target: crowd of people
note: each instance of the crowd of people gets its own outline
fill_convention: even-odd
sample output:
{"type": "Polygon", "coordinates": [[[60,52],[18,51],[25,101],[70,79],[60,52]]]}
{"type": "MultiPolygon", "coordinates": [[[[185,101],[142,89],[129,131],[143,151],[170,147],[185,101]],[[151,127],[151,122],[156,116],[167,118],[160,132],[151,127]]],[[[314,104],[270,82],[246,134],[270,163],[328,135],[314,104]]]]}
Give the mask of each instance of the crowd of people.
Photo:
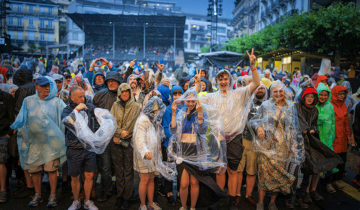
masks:
{"type": "MultiPolygon", "coordinates": [[[[216,206],[220,199],[228,199],[228,209],[237,209],[241,202],[241,196],[258,210],[263,210],[266,193],[270,194],[269,210],[277,210],[276,201],[279,194],[286,195],[286,208],[295,208],[295,204],[305,209],[312,203],[325,199],[317,189],[320,178],[325,180],[327,193],[333,193],[343,188],[340,180],[344,177],[347,154],[350,149],[359,150],[360,140],[360,88],[354,94],[347,78],[360,77],[353,66],[348,72],[339,72],[333,67],[328,75],[302,75],[297,68],[293,74],[276,70],[271,71],[257,68],[254,50],[248,55],[250,64],[248,68],[235,67],[230,69],[202,68],[192,65],[179,68],[173,73],[167,70],[164,63],[159,61],[156,65],[140,65],[133,60],[117,67],[103,58],[95,59],[87,69],[81,63],[71,64],[71,69],[60,69],[56,62],[46,66],[44,58],[35,64],[26,60],[22,62],[18,59],[4,60],[1,66],[0,103],[1,110],[0,135],[0,204],[16,198],[19,194],[30,193],[32,197],[28,204],[31,208],[38,206],[43,202],[42,184],[43,176],[47,176],[50,187],[47,203],[48,208],[57,206],[56,193],[59,179],[63,193],[71,188],[73,201],[68,210],[83,209],[98,210],[94,202],[104,202],[116,195],[116,209],[128,209],[130,200],[138,198],[140,202],[139,210],[153,209],[160,210],[156,195],[161,194],[174,206],[179,196],[182,210],[216,206]],[[9,190],[9,179],[14,171],[18,189],[9,190]],[[241,191],[244,176],[246,185],[244,196],[241,191]],[[256,200],[253,192],[256,184],[258,196],[256,200]],[[175,184],[179,194],[172,190],[175,184]],[[114,179],[116,192],[112,192],[114,179]]],[[[360,176],[356,175],[354,182],[360,186],[360,176]]]]}

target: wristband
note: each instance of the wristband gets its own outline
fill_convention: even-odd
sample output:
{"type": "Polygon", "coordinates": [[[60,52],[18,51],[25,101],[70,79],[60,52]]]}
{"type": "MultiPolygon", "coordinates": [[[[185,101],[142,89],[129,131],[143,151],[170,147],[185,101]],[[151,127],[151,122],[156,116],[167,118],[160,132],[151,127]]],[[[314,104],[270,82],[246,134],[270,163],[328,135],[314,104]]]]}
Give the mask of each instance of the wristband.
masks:
{"type": "Polygon", "coordinates": [[[75,108],[76,111],[80,112],[81,111],[75,108]]]}
{"type": "Polygon", "coordinates": [[[252,68],[251,70],[252,72],[258,69],[256,68],[252,68]]]}
{"type": "Polygon", "coordinates": [[[202,118],[198,117],[198,120],[204,120],[202,117],[200,117],[202,118]]]}

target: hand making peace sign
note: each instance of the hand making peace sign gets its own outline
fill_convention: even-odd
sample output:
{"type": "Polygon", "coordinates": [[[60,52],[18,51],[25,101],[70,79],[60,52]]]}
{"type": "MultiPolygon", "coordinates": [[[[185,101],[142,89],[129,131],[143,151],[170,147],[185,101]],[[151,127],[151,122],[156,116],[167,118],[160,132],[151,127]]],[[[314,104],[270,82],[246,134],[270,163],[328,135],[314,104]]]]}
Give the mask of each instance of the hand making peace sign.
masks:
{"type": "Polygon", "coordinates": [[[252,51],[250,55],[248,51],[246,51],[250,61],[250,65],[251,67],[255,67],[256,63],[256,56],[254,54],[254,48],[252,48],[252,51]]]}

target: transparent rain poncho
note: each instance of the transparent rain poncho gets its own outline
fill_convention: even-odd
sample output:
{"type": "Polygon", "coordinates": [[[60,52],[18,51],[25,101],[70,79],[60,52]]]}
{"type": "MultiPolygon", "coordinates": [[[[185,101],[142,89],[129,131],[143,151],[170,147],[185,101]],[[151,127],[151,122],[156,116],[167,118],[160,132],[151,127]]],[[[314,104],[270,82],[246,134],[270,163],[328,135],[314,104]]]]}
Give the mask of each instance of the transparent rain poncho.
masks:
{"type": "Polygon", "coordinates": [[[255,151],[261,153],[271,160],[279,161],[287,165],[291,163],[295,165],[300,165],[304,160],[304,141],[299,126],[298,117],[295,105],[290,100],[285,100],[282,107],[276,105],[276,102],[272,93],[276,89],[278,88],[284,91],[285,87],[279,80],[271,86],[270,94],[271,93],[270,99],[262,103],[254,117],[248,122],[250,130],[253,136],[253,146],[255,151]],[[257,129],[261,127],[265,133],[265,138],[260,139],[257,133],[257,129]]]}
{"type": "Polygon", "coordinates": [[[203,122],[200,124],[198,120],[198,113],[196,110],[196,104],[199,100],[198,94],[194,88],[185,91],[184,95],[175,101],[178,105],[192,103],[194,107],[192,111],[187,110],[190,109],[185,105],[177,112],[176,119],[176,125],[173,129],[170,124],[171,131],[174,135],[170,139],[168,150],[168,156],[178,164],[185,163],[199,167],[200,170],[210,170],[217,173],[223,172],[227,165],[226,152],[226,143],[224,135],[221,114],[216,108],[206,104],[201,104],[203,112],[203,122]]]}
{"type": "Polygon", "coordinates": [[[226,141],[228,142],[232,141],[235,137],[243,132],[245,126],[247,121],[247,118],[250,108],[249,98],[251,97],[250,86],[242,87],[236,89],[232,89],[234,82],[228,70],[221,70],[217,75],[217,79],[220,74],[227,74],[229,78],[230,82],[229,86],[227,90],[227,94],[225,94],[220,90],[216,92],[207,94],[199,99],[202,104],[205,104],[213,107],[219,111],[221,116],[222,116],[224,133],[226,141]]]}
{"type": "Polygon", "coordinates": [[[134,128],[132,145],[134,150],[134,170],[143,173],[149,173],[158,172],[165,178],[172,181],[176,181],[176,174],[175,164],[167,163],[169,162],[162,161],[161,145],[161,141],[164,136],[164,130],[161,125],[162,117],[164,113],[166,108],[161,99],[155,96],[148,101],[136,122],[134,128]],[[145,153],[150,153],[152,158],[149,160],[145,159],[145,153]],[[157,114],[154,113],[155,109],[161,111],[157,114]]]}
{"type": "Polygon", "coordinates": [[[79,111],[74,110],[70,115],[63,119],[64,125],[78,138],[80,142],[84,144],[86,149],[97,154],[102,154],[105,150],[107,146],[112,138],[116,130],[117,125],[116,121],[114,117],[108,110],[99,108],[95,108],[94,112],[96,119],[100,126],[94,133],[88,126],[89,121],[88,116],[84,111],[77,112],[79,111]]]}
{"type": "Polygon", "coordinates": [[[66,104],[60,99],[56,97],[57,89],[55,81],[50,77],[46,77],[50,82],[50,92],[48,96],[42,100],[38,97],[38,92],[34,95],[26,97],[23,102],[21,109],[15,121],[10,127],[17,130],[17,137],[18,147],[21,165],[24,170],[30,169],[41,165],[55,159],[60,158],[61,165],[66,160],[65,151],[66,153],[64,129],[61,119],[61,114],[66,104]]]}
{"type": "Polygon", "coordinates": [[[88,101],[92,101],[92,100],[94,96],[94,92],[87,78],[86,78],[79,72],[76,76],[72,78],[71,82],[69,84],[69,89],[75,85],[83,88],[85,92],[85,96],[87,96],[88,101]]]}

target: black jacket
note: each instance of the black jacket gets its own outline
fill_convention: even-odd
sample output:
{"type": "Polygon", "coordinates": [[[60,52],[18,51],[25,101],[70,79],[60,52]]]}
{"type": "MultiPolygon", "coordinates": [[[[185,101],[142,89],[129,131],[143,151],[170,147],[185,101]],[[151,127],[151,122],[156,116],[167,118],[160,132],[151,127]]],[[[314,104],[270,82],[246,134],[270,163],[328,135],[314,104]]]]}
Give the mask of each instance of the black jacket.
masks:
{"type": "Polygon", "coordinates": [[[355,105],[353,113],[352,113],[354,117],[354,121],[352,126],[353,126],[354,135],[356,143],[360,146],[360,102],[355,105]]]}
{"type": "Polygon", "coordinates": [[[3,135],[9,134],[10,136],[11,132],[10,125],[12,124],[15,118],[14,105],[14,100],[11,94],[8,93],[1,90],[0,91],[0,120],[0,136],[5,136],[3,135]]]}
{"type": "MultiPolygon", "coordinates": [[[[68,129],[68,127],[72,128],[72,130],[75,130],[72,125],[68,123],[64,123],[65,125],[65,144],[68,148],[75,149],[87,149],[86,145],[80,142],[73,132],[68,129]]],[[[90,129],[94,132],[100,127],[95,115],[94,111],[95,107],[93,104],[84,102],[86,103],[87,109],[82,110],[85,111],[88,117],[88,125],[90,129]]],[[[72,112],[78,104],[73,103],[70,99],[70,103],[64,109],[61,116],[62,120],[66,117],[70,115],[74,120],[75,116],[72,112]]]]}
{"type": "MultiPolygon", "coordinates": [[[[107,88],[96,93],[93,99],[93,104],[97,107],[106,109],[110,111],[113,104],[116,101],[117,97],[117,89],[112,91],[107,88]]],[[[115,72],[111,72],[107,73],[105,81],[105,84],[107,84],[107,81],[111,79],[116,81],[119,82],[119,86],[122,83],[126,83],[127,77],[129,72],[133,72],[131,68],[127,68],[131,70],[130,71],[128,70],[123,79],[120,74],[121,73],[115,72]]]]}
{"type": "Polygon", "coordinates": [[[21,69],[16,72],[15,73],[13,80],[15,85],[19,86],[19,87],[15,93],[15,112],[17,115],[21,108],[24,98],[31,95],[35,94],[35,87],[33,83],[32,82],[33,77],[31,71],[27,69],[21,69]]]}

